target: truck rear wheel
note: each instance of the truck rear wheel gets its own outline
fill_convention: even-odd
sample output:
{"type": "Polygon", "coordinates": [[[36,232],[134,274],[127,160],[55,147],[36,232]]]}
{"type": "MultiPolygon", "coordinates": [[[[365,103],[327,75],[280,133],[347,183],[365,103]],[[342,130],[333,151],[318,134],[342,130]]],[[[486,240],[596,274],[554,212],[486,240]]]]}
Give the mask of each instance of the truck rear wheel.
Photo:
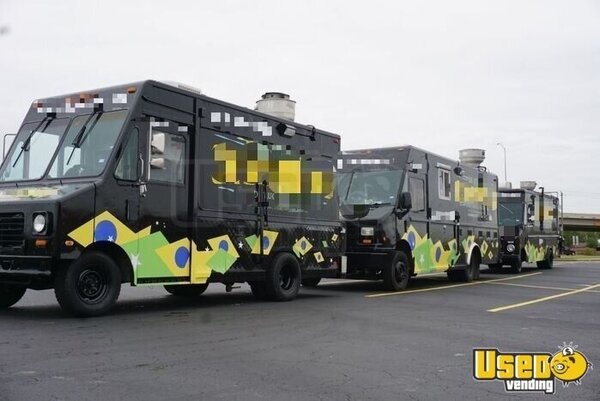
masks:
{"type": "Polygon", "coordinates": [[[269,298],[267,294],[264,281],[251,281],[253,282],[248,282],[249,285],[252,293],[256,299],[263,301],[269,300],[269,298]]]}
{"type": "Polygon", "coordinates": [[[394,253],[391,263],[383,270],[383,280],[385,289],[392,291],[401,291],[407,288],[410,277],[409,265],[408,258],[405,253],[401,251],[398,251],[394,253]]]}
{"type": "Polygon", "coordinates": [[[8,308],[15,304],[22,298],[26,291],[26,287],[22,286],[13,285],[7,284],[0,284],[0,309],[8,308]]]}
{"type": "Polygon", "coordinates": [[[480,258],[478,253],[473,253],[471,257],[470,264],[466,268],[459,270],[451,270],[447,272],[448,280],[455,282],[470,282],[474,280],[479,278],[480,262],[480,258]]]}
{"type": "Polygon", "coordinates": [[[188,297],[190,298],[199,296],[205,292],[209,284],[205,282],[205,284],[178,285],[165,285],[164,287],[166,291],[172,295],[179,297],[188,297]]]}
{"type": "Polygon", "coordinates": [[[114,260],[104,253],[93,251],[85,253],[78,259],[66,268],[59,270],[55,284],[55,296],[63,309],[74,316],[83,317],[99,316],[111,309],[120,294],[121,282],[121,272],[114,260]]]}
{"type": "Polygon", "coordinates": [[[292,255],[288,253],[280,253],[272,260],[271,264],[267,270],[265,286],[266,294],[270,300],[279,301],[289,301],[293,299],[297,296],[301,283],[301,270],[297,259],[292,255]]]}
{"type": "Polygon", "coordinates": [[[543,269],[551,269],[553,268],[554,254],[552,249],[548,249],[546,259],[542,261],[540,261],[536,263],[538,268],[543,269]]]}

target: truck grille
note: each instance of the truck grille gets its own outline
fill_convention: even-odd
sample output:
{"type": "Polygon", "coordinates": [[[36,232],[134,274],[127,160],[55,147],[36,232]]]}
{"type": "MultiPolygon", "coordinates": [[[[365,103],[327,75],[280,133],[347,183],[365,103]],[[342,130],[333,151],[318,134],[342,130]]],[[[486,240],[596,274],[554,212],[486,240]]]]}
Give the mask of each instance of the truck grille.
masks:
{"type": "Polygon", "coordinates": [[[24,213],[0,213],[0,248],[22,248],[24,244],[24,213]]]}

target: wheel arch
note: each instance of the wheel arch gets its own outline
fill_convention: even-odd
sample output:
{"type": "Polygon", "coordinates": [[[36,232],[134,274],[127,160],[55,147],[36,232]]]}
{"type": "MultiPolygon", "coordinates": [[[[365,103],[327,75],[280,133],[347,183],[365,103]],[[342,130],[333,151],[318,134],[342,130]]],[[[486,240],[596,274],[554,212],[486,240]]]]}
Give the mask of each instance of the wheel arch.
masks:
{"type": "Polygon", "coordinates": [[[476,243],[473,243],[470,248],[468,253],[466,262],[467,266],[470,265],[473,255],[477,255],[479,259],[480,264],[482,260],[480,246],[476,243]]]}

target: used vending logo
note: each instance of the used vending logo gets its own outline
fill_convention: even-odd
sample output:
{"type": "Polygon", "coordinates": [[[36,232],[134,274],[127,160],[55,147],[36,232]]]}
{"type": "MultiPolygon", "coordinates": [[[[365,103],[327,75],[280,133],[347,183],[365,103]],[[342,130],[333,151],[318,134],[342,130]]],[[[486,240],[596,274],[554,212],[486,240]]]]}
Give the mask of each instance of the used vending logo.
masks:
{"type": "Polygon", "coordinates": [[[505,390],[512,393],[521,393],[542,392],[548,394],[555,394],[555,378],[563,382],[563,387],[568,387],[569,383],[581,384],[581,380],[592,366],[585,355],[577,349],[577,345],[563,343],[559,351],[554,354],[548,353],[507,353],[501,352],[497,349],[473,349],[473,376],[475,380],[484,381],[491,381],[496,380],[504,382],[505,390]]]}

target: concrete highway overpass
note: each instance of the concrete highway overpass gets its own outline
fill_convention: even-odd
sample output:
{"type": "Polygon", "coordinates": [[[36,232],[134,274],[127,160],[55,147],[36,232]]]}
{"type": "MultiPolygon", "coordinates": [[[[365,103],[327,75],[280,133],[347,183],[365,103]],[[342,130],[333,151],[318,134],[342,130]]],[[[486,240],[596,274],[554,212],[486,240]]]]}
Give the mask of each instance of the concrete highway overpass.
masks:
{"type": "Polygon", "coordinates": [[[564,213],[563,219],[562,221],[564,231],[600,231],[600,214],[578,213],[564,213]]]}

